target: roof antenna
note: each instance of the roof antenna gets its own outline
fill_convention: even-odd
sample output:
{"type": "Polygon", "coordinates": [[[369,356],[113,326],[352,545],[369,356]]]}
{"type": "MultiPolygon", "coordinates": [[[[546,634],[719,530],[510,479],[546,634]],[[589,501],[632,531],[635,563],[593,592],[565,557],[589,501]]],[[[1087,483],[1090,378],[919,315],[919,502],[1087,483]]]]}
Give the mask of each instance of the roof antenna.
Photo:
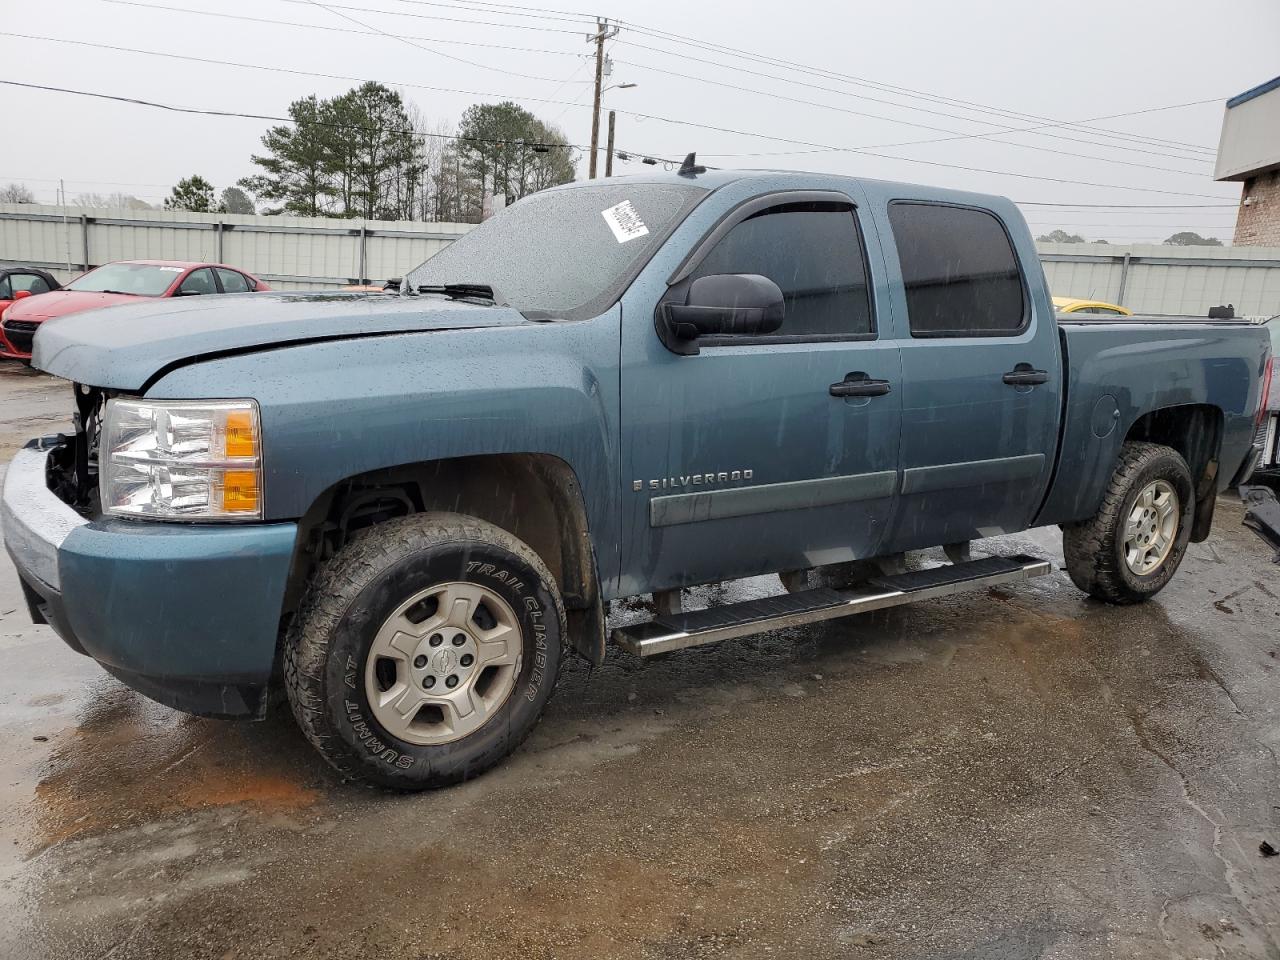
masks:
{"type": "Polygon", "coordinates": [[[691,177],[706,172],[706,167],[696,163],[696,152],[690,152],[685,158],[678,171],[678,175],[691,177]]]}

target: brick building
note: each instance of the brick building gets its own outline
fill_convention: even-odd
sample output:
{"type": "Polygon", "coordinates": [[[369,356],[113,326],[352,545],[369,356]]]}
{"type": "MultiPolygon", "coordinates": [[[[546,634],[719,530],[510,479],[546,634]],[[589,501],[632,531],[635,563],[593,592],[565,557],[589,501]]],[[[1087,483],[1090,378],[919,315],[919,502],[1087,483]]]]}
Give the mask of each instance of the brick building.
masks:
{"type": "Polygon", "coordinates": [[[1280,247],[1280,76],[1227,100],[1215,170],[1215,179],[1219,181],[1241,181],[1243,186],[1233,243],[1237,245],[1280,247]]]}

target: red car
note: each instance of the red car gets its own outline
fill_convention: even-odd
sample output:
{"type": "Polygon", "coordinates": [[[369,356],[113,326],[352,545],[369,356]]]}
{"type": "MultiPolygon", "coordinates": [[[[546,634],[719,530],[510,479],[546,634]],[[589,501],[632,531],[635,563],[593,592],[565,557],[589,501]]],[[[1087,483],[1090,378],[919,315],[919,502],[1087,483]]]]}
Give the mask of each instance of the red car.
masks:
{"type": "Polygon", "coordinates": [[[61,289],[16,300],[0,315],[0,357],[29,360],[35,332],[44,321],[72,313],[135,301],[139,299],[266,291],[270,289],[265,283],[244,271],[221,264],[175,261],[136,260],[109,263],[85,273],[61,289]]]}
{"type": "Polygon", "coordinates": [[[59,281],[45,270],[27,266],[0,267],[0,318],[13,301],[34,295],[60,289],[59,281]]]}

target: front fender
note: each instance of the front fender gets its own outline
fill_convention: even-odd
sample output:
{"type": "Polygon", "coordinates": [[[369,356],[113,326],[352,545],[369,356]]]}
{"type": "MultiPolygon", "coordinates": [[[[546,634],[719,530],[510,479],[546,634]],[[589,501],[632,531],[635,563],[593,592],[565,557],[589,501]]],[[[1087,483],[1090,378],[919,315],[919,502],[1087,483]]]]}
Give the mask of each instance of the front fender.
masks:
{"type": "Polygon", "coordinates": [[[578,478],[603,578],[615,563],[618,534],[618,352],[620,311],[616,308],[588,321],[416,333],[280,347],[192,364],[169,373],[148,391],[148,397],[186,399],[250,396],[260,404],[263,427],[264,495],[266,520],[298,520],[324,491],[345,478],[370,471],[440,459],[491,454],[541,453],[563,460],[578,478]]]}

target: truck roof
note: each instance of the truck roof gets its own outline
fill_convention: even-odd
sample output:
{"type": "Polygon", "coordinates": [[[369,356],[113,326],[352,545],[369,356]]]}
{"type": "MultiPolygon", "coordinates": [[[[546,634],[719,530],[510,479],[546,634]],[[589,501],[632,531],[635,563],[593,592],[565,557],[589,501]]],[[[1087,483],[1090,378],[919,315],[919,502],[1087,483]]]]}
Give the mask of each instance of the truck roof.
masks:
{"type": "MultiPolygon", "coordinates": [[[[735,182],[750,180],[767,180],[776,188],[779,182],[799,189],[812,188],[815,180],[828,181],[842,181],[876,186],[881,190],[900,190],[907,196],[924,194],[936,198],[947,197],[960,202],[989,202],[997,200],[1006,204],[1012,202],[1000,195],[979,193],[944,187],[830,173],[774,169],[721,169],[709,168],[703,173],[688,175],[658,169],[611,177],[615,181],[621,180],[642,183],[672,183],[695,184],[711,191],[735,182]]],[[[568,189],[606,182],[605,181],[577,181],[552,189],[568,189]]]]}

